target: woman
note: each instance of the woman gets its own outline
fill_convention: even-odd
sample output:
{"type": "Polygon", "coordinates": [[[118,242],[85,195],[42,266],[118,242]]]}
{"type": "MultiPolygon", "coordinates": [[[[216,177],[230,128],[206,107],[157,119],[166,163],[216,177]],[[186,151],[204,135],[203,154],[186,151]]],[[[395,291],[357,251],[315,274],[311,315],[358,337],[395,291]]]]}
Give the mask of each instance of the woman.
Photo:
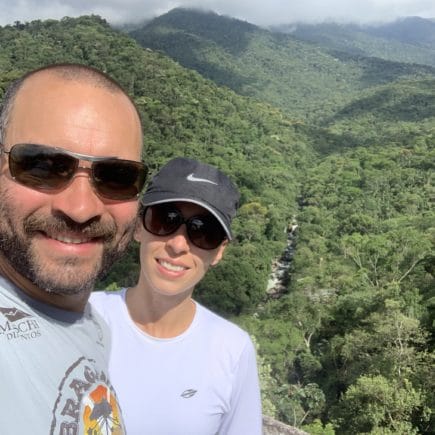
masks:
{"type": "Polygon", "coordinates": [[[140,244],[141,272],[136,286],[115,292],[97,292],[92,295],[91,301],[105,318],[112,330],[112,348],[109,373],[118,395],[128,435],[206,435],[210,434],[255,435],[262,433],[261,405],[254,347],[247,333],[235,325],[211,312],[192,299],[193,288],[203,277],[209,268],[218,264],[232,235],[230,225],[238,204],[239,193],[228,178],[214,167],[187,158],[176,158],[167,163],[153,179],[143,197],[141,217],[134,237],[140,244]]]}

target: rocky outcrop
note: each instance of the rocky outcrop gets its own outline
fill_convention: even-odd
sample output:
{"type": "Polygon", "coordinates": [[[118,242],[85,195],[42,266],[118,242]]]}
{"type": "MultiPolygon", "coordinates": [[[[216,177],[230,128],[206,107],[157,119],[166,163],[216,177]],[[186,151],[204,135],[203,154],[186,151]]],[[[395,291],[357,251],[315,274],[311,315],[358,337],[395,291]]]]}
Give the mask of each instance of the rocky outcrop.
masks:
{"type": "Polygon", "coordinates": [[[289,276],[288,274],[292,259],[293,258],[296,233],[298,226],[295,221],[288,227],[287,234],[287,245],[281,257],[273,262],[272,265],[271,275],[267,284],[266,293],[273,299],[279,298],[282,294],[286,292],[288,283],[289,276]]]}
{"type": "Polygon", "coordinates": [[[266,435],[308,435],[307,433],[296,428],[291,426],[286,425],[283,423],[273,419],[273,418],[267,416],[263,416],[263,434],[266,435]]]}

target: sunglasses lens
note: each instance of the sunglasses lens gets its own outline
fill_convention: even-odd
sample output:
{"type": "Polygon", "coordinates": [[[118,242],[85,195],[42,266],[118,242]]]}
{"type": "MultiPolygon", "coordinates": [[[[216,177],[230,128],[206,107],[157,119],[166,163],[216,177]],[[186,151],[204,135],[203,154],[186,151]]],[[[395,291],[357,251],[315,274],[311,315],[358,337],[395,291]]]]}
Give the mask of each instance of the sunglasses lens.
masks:
{"type": "Polygon", "coordinates": [[[192,244],[202,249],[209,250],[217,248],[225,239],[226,235],[221,225],[215,217],[210,214],[200,216],[196,216],[189,219],[185,220],[179,210],[172,205],[168,204],[160,204],[147,207],[143,216],[143,224],[146,230],[151,233],[158,236],[166,236],[175,232],[184,223],[186,223],[187,229],[187,234],[192,244]]]}
{"type": "Polygon", "coordinates": [[[67,186],[79,166],[80,157],[92,162],[92,182],[99,195],[108,199],[119,200],[129,200],[137,197],[143,188],[146,178],[146,168],[143,163],[134,161],[112,158],[100,159],[89,156],[75,155],[52,147],[34,144],[15,144],[9,152],[9,164],[11,175],[20,183],[32,188],[48,190],[61,189],[67,186]]]}
{"type": "Polygon", "coordinates": [[[217,248],[222,243],[226,236],[224,231],[221,225],[215,217],[211,215],[206,215],[204,216],[195,217],[189,220],[187,228],[189,237],[193,244],[203,249],[209,250],[217,248]]]}
{"type": "Polygon", "coordinates": [[[44,146],[29,144],[19,144],[12,147],[9,157],[9,162],[11,175],[19,182],[24,185],[35,188],[48,189],[56,189],[64,187],[70,180],[78,165],[77,161],[75,158],[44,146]]]}
{"type": "Polygon", "coordinates": [[[104,197],[116,200],[123,200],[135,198],[141,191],[144,185],[146,177],[146,173],[145,166],[139,162],[117,159],[106,159],[106,160],[95,162],[92,167],[93,179],[94,184],[99,194],[104,197]]]}
{"type": "Polygon", "coordinates": [[[148,207],[143,216],[143,224],[146,230],[155,235],[162,236],[169,235],[177,230],[183,222],[182,216],[178,210],[171,206],[162,204],[148,207]]]}

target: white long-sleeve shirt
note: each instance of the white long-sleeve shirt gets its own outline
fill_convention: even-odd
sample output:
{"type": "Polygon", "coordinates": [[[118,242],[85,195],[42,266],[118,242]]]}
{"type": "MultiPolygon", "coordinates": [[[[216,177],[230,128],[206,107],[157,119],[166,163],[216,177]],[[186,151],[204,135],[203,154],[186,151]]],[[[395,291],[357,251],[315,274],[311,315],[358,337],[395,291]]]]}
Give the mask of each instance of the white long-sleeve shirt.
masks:
{"type": "Polygon", "coordinates": [[[91,302],[108,323],[112,333],[112,347],[109,368],[109,373],[123,413],[126,428],[128,435],[260,435],[262,431],[261,404],[255,350],[248,334],[236,325],[220,317],[197,303],[195,317],[189,328],[179,336],[168,339],[160,339],[148,335],[138,328],[130,317],[125,302],[125,289],[115,292],[94,292],[91,297],[91,302]]]}

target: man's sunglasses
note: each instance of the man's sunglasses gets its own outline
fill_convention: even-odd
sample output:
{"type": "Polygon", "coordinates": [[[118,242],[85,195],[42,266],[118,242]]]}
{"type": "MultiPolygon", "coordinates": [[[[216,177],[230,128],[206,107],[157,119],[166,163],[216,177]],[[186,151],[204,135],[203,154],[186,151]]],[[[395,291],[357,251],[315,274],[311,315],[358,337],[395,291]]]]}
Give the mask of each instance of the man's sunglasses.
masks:
{"type": "Polygon", "coordinates": [[[56,190],[66,188],[71,181],[78,168],[89,170],[92,184],[97,194],[104,198],[112,200],[128,200],[138,197],[144,185],[147,172],[146,166],[141,162],[121,159],[114,157],[97,157],[72,152],[60,148],[36,144],[16,144],[11,147],[10,151],[5,151],[0,149],[0,153],[9,154],[9,169],[12,176],[19,184],[38,190],[56,190]],[[92,163],[90,168],[79,166],[80,160],[88,161],[92,163]]]}
{"type": "Polygon", "coordinates": [[[187,236],[192,244],[204,250],[211,250],[217,248],[226,238],[226,234],[222,226],[216,218],[209,213],[202,215],[195,216],[185,219],[179,210],[171,203],[164,203],[146,207],[142,216],[142,220],[144,228],[153,235],[162,236],[167,236],[177,231],[182,224],[186,224],[187,236]]]}

